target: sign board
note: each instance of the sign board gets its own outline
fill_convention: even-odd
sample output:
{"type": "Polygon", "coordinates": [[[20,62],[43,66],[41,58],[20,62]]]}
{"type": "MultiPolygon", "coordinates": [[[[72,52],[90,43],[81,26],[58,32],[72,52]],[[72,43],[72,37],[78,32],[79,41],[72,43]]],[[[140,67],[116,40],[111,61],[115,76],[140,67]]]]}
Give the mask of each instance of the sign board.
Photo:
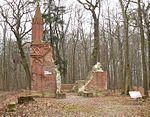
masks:
{"type": "Polygon", "coordinates": [[[44,71],[44,74],[47,75],[52,74],[52,72],[48,71],[44,71]]]}
{"type": "Polygon", "coordinates": [[[138,91],[129,91],[129,93],[130,97],[134,99],[141,98],[142,98],[142,96],[140,92],[138,91]]]}

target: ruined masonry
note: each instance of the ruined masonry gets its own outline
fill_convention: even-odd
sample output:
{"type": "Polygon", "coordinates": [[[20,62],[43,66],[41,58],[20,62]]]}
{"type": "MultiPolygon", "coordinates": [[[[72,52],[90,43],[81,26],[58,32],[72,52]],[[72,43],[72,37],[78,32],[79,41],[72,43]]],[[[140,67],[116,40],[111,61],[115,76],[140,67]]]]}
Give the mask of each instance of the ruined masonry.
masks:
{"type": "Polygon", "coordinates": [[[107,72],[102,70],[100,62],[96,62],[98,63],[94,65],[92,69],[92,71],[90,71],[88,75],[86,80],[82,80],[81,82],[83,83],[78,84],[78,90],[79,94],[81,92],[90,91],[94,92],[94,93],[98,91],[102,91],[107,90],[107,72]]]}
{"type": "Polygon", "coordinates": [[[37,6],[34,18],[32,20],[32,38],[31,51],[30,56],[31,54],[31,60],[32,78],[31,85],[32,91],[37,91],[41,93],[42,93],[43,96],[51,97],[55,97],[56,87],[56,77],[55,66],[54,61],[52,55],[52,49],[49,45],[48,42],[42,41],[43,37],[43,24],[44,24],[41,13],[39,5],[37,5],[37,6]]]}

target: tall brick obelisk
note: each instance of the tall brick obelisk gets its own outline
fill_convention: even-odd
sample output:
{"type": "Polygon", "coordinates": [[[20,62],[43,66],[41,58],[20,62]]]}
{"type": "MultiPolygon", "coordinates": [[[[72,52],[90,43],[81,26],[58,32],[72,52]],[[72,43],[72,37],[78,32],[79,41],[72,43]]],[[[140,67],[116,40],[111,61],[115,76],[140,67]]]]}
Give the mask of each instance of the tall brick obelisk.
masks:
{"type": "Polygon", "coordinates": [[[48,42],[45,42],[41,39],[43,39],[43,23],[44,25],[43,19],[41,13],[39,3],[36,8],[36,10],[34,18],[32,20],[32,36],[31,53],[30,52],[31,62],[32,76],[31,87],[32,91],[36,91],[42,94],[43,96],[48,97],[54,97],[56,92],[56,79],[55,66],[54,61],[52,55],[52,48],[50,47],[48,42]]]}

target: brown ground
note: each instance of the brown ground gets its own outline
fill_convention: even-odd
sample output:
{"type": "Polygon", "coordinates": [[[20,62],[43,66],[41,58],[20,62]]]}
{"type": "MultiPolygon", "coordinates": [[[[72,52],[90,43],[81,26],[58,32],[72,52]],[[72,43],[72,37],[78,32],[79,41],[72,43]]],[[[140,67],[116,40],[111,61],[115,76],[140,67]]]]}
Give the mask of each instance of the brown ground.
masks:
{"type": "Polygon", "coordinates": [[[0,104],[0,117],[150,117],[150,102],[149,100],[145,101],[141,100],[134,100],[129,98],[131,97],[123,96],[118,96],[114,95],[108,96],[99,97],[85,98],[72,93],[68,94],[66,99],[43,98],[35,98],[35,101],[31,102],[27,104],[23,104],[21,105],[17,104],[17,111],[15,112],[5,112],[5,106],[8,102],[12,101],[16,101],[16,97],[18,96],[18,93],[7,94],[7,93],[3,96],[1,92],[0,99],[1,103],[0,104]]]}

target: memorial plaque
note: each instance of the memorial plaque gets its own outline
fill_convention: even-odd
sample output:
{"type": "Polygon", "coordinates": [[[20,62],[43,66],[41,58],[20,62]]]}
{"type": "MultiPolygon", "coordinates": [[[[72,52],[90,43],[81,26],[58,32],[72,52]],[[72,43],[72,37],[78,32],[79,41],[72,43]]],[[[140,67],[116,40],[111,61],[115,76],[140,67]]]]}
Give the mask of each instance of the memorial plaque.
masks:
{"type": "Polygon", "coordinates": [[[134,99],[141,98],[142,98],[142,96],[140,92],[138,91],[129,91],[129,93],[130,97],[134,99]]]}

